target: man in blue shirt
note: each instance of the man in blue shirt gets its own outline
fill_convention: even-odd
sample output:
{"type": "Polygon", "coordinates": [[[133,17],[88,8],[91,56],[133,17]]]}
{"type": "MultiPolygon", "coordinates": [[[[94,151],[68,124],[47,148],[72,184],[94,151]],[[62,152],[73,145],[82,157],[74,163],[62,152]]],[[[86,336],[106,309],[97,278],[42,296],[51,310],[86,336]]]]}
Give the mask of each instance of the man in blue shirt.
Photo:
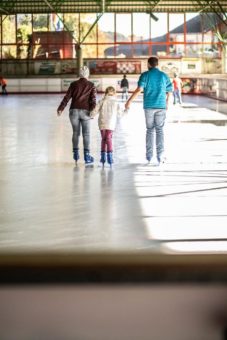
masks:
{"type": "Polygon", "coordinates": [[[156,151],[157,159],[159,164],[164,162],[164,133],[163,129],[166,117],[166,111],[168,108],[168,104],[170,92],[172,92],[172,84],[170,79],[168,75],[158,69],[158,57],[150,57],[148,60],[148,71],[142,73],[140,77],[138,82],[138,86],[126,103],[124,108],[129,109],[131,101],[137,97],[141,93],[142,89],[144,91],[143,98],[143,106],[145,114],[146,124],[146,157],[149,163],[151,162],[153,155],[154,138],[154,134],[156,131],[156,151]]]}

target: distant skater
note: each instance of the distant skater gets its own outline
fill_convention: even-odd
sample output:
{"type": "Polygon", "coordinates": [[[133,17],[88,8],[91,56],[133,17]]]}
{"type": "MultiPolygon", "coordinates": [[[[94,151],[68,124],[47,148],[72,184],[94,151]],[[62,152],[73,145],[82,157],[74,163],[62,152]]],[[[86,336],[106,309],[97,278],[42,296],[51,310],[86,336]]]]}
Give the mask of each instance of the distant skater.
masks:
{"type": "Polygon", "coordinates": [[[84,152],[84,158],[85,164],[91,164],[94,162],[94,158],[90,154],[90,119],[91,121],[90,112],[96,107],[96,90],[94,84],[88,80],[89,74],[89,70],[87,66],[83,66],[80,70],[79,74],[80,76],[79,80],[75,81],[71,83],[67,92],[59,106],[56,113],[60,116],[61,115],[69,100],[71,99],[71,103],[69,112],[69,116],[73,131],[72,141],[73,149],[73,157],[76,162],[76,164],[79,159],[79,143],[80,131],[82,127],[83,142],[84,152]]]}
{"type": "Polygon", "coordinates": [[[174,73],[174,78],[172,83],[173,85],[173,93],[174,101],[173,103],[174,105],[178,103],[181,104],[182,104],[182,99],[181,95],[182,89],[182,81],[179,77],[177,73],[174,73]]]}
{"type": "Polygon", "coordinates": [[[91,113],[92,118],[99,113],[98,123],[102,138],[101,143],[101,155],[100,162],[104,165],[106,161],[111,167],[113,162],[113,149],[112,140],[113,132],[115,129],[117,121],[117,117],[123,114],[123,109],[122,111],[118,102],[117,102],[115,89],[111,86],[106,88],[104,97],[99,101],[95,108],[91,113]]]}
{"type": "Polygon", "coordinates": [[[2,95],[7,95],[8,93],[6,87],[7,87],[7,83],[6,79],[5,79],[1,77],[0,78],[0,82],[2,89],[2,95]]]}
{"type": "Polygon", "coordinates": [[[124,100],[124,96],[126,100],[128,99],[128,95],[129,83],[127,78],[125,74],[124,73],[123,79],[121,81],[120,86],[122,90],[122,101],[124,100]]]}

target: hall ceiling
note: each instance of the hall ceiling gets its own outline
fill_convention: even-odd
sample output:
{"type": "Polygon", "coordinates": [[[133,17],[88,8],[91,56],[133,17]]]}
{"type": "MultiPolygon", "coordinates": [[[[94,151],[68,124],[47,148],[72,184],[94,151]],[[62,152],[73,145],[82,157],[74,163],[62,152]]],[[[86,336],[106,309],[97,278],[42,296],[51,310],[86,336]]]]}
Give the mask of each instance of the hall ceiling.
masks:
{"type": "Polygon", "coordinates": [[[148,13],[155,12],[169,12],[173,13],[196,12],[214,12],[222,13],[227,12],[227,0],[171,0],[148,0],[144,1],[134,0],[130,1],[118,0],[80,0],[82,1],[59,0],[0,0],[0,15],[23,13],[49,13],[53,12],[64,13],[99,13],[112,12],[119,13],[142,12],[148,13]]]}

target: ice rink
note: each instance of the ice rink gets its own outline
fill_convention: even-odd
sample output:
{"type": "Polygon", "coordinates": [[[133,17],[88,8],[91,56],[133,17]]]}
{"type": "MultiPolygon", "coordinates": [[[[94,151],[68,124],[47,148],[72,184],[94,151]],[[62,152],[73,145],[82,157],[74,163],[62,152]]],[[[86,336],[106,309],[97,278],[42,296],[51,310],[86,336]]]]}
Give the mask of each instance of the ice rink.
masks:
{"type": "Polygon", "coordinates": [[[183,107],[170,105],[165,126],[165,141],[167,162],[161,166],[147,166],[145,158],[145,124],[141,98],[133,103],[128,114],[119,120],[114,135],[114,165],[111,170],[107,165],[104,169],[99,165],[100,137],[96,118],[92,121],[91,152],[95,159],[94,166],[84,167],[81,141],[81,158],[77,167],[72,159],[71,130],[68,114],[68,106],[61,117],[57,117],[56,110],[63,95],[16,95],[0,96],[0,113],[1,119],[0,142],[1,146],[0,161],[0,252],[30,252],[115,251],[148,251],[167,254],[227,252],[227,211],[226,207],[227,185],[227,116],[226,103],[204,97],[184,96],[183,107]]]}

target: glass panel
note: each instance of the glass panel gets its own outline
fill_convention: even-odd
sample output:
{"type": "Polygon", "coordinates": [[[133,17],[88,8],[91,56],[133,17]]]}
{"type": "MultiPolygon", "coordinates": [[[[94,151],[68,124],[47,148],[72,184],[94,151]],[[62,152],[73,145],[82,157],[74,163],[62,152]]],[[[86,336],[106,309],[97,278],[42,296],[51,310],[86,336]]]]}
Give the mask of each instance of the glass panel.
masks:
{"type": "Polygon", "coordinates": [[[113,45],[98,45],[98,58],[107,58],[113,56],[114,50],[114,49],[113,45]]]}
{"type": "Polygon", "coordinates": [[[112,58],[116,56],[117,58],[131,58],[133,55],[133,48],[135,48],[131,45],[126,44],[128,45],[121,44],[123,45],[119,45],[108,47],[106,48],[104,52],[106,58],[112,58]],[[116,52],[116,55],[115,54],[116,52]]]}
{"type": "Polygon", "coordinates": [[[213,35],[213,42],[219,42],[219,39],[217,35],[216,34],[215,32],[213,35]]]}
{"type": "Polygon", "coordinates": [[[97,52],[96,45],[84,45],[82,46],[83,56],[85,58],[97,58],[97,52]]]}
{"type": "Polygon", "coordinates": [[[64,14],[64,22],[67,27],[73,34],[76,40],[80,39],[79,38],[79,14],[69,13],[71,14],[64,14]]]}
{"type": "Polygon", "coordinates": [[[114,42],[114,14],[110,13],[111,14],[107,13],[109,14],[105,14],[99,19],[98,24],[98,42],[106,43],[107,42],[114,42]]]}
{"type": "Polygon", "coordinates": [[[33,17],[33,31],[47,31],[48,29],[48,15],[46,14],[34,14],[33,17]]]}
{"type": "Polygon", "coordinates": [[[190,44],[192,45],[186,45],[186,56],[189,57],[202,57],[203,55],[203,47],[204,49],[203,45],[195,44],[197,45],[190,44]]]}
{"type": "Polygon", "coordinates": [[[4,46],[3,44],[2,49],[2,58],[5,59],[12,59],[16,58],[16,45],[10,45],[4,46]]]}
{"type": "Polygon", "coordinates": [[[204,32],[203,37],[203,41],[206,42],[212,42],[213,40],[213,35],[212,31],[208,31],[210,32],[204,32]]]}
{"type": "Polygon", "coordinates": [[[150,16],[149,14],[141,13],[134,13],[133,16],[133,41],[138,41],[149,40],[150,38],[150,26],[149,28],[150,22],[150,16]]]}
{"type": "Polygon", "coordinates": [[[202,34],[198,33],[191,33],[189,34],[188,32],[187,37],[187,43],[202,43],[202,34]]]}
{"type": "Polygon", "coordinates": [[[155,13],[155,16],[150,18],[151,22],[151,40],[154,42],[162,42],[167,41],[167,35],[168,31],[167,22],[167,14],[165,13],[155,13]],[[157,19],[154,19],[155,18],[157,19]]]}
{"type": "MultiPolygon", "coordinates": [[[[84,40],[83,39],[86,35],[95,21],[96,19],[96,14],[81,14],[80,17],[80,41],[84,40]]],[[[93,42],[91,43],[95,43],[97,42],[96,33],[97,29],[97,25],[95,25],[89,34],[86,38],[84,42],[86,43],[93,42]]]]}
{"type": "Polygon", "coordinates": [[[186,32],[187,30],[186,37],[186,41],[189,42],[202,42],[202,24],[200,15],[198,15],[194,13],[187,13],[186,16],[186,32]]]}
{"type": "Polygon", "coordinates": [[[33,54],[33,58],[36,59],[47,59],[48,57],[49,52],[48,49],[48,45],[44,44],[40,45],[42,44],[36,44],[35,46],[34,44],[32,50],[33,54]]]}
{"type": "Polygon", "coordinates": [[[132,46],[132,49],[133,57],[145,57],[150,56],[150,46],[147,44],[136,44],[132,46]]]}
{"type": "Polygon", "coordinates": [[[220,18],[214,13],[202,13],[204,14],[200,14],[201,19],[202,23],[203,31],[204,33],[210,31],[214,30],[220,23],[220,18]]]}
{"type": "Polygon", "coordinates": [[[32,25],[31,18],[32,18],[31,14],[18,14],[17,17],[17,43],[28,43],[29,39],[30,34],[31,36],[32,30],[32,25]]]}
{"type": "Polygon", "coordinates": [[[64,26],[62,21],[63,19],[63,15],[61,14],[60,14],[53,13],[49,14],[49,31],[60,31],[64,30],[64,26]]]}
{"type": "Polygon", "coordinates": [[[49,45],[48,52],[48,58],[55,59],[62,59],[63,57],[63,47],[64,46],[60,45],[54,44],[56,45],[49,45]]]}
{"type": "Polygon", "coordinates": [[[220,52],[217,45],[211,44],[205,44],[203,47],[203,56],[206,57],[215,58],[220,57],[220,52]]]}
{"type": "Polygon", "coordinates": [[[36,31],[38,32],[33,32],[32,37],[32,42],[34,45],[41,44],[39,45],[46,44],[48,43],[49,32],[41,31],[36,31]]]}
{"type": "Polygon", "coordinates": [[[116,14],[116,38],[117,42],[127,42],[131,41],[132,34],[131,29],[131,14],[116,14]]]}
{"type": "Polygon", "coordinates": [[[48,37],[48,42],[52,44],[63,44],[64,40],[64,31],[51,31],[47,33],[48,37]]]}
{"type": "Polygon", "coordinates": [[[183,42],[184,42],[184,14],[169,14],[169,25],[170,41],[183,42]]]}
{"type": "Polygon", "coordinates": [[[152,55],[156,55],[162,57],[160,56],[165,56],[163,57],[167,56],[168,52],[167,49],[167,45],[163,44],[163,45],[154,44],[156,45],[152,45],[152,55]]]}
{"type": "MultiPolygon", "coordinates": [[[[64,44],[63,49],[63,58],[67,58],[66,59],[68,58],[72,59],[70,58],[75,58],[76,54],[75,47],[75,45],[71,43],[72,44],[64,44]]],[[[62,54],[61,50],[60,52],[60,56],[62,54]]]]}
{"type": "Polygon", "coordinates": [[[133,56],[132,45],[125,45],[124,44],[116,46],[116,57],[121,58],[131,58],[133,56]]]}
{"type": "MultiPolygon", "coordinates": [[[[105,46],[105,49],[103,46],[104,57],[107,58],[111,58],[115,57],[115,48],[113,45],[109,47],[107,46],[105,46]]],[[[99,45],[98,47],[100,50],[101,52],[102,50],[102,45],[99,45]]]]}
{"type": "Polygon", "coordinates": [[[18,46],[17,44],[17,58],[20,59],[24,59],[28,58],[29,52],[29,46],[27,45],[23,45],[19,44],[18,46]]]}
{"type": "Polygon", "coordinates": [[[3,36],[3,43],[16,43],[16,20],[15,15],[11,15],[6,17],[3,17],[2,31],[3,30],[2,34],[3,36]]]}
{"type": "Polygon", "coordinates": [[[180,57],[185,55],[185,45],[183,44],[173,44],[169,46],[169,51],[168,55],[174,57],[180,57]]]}

